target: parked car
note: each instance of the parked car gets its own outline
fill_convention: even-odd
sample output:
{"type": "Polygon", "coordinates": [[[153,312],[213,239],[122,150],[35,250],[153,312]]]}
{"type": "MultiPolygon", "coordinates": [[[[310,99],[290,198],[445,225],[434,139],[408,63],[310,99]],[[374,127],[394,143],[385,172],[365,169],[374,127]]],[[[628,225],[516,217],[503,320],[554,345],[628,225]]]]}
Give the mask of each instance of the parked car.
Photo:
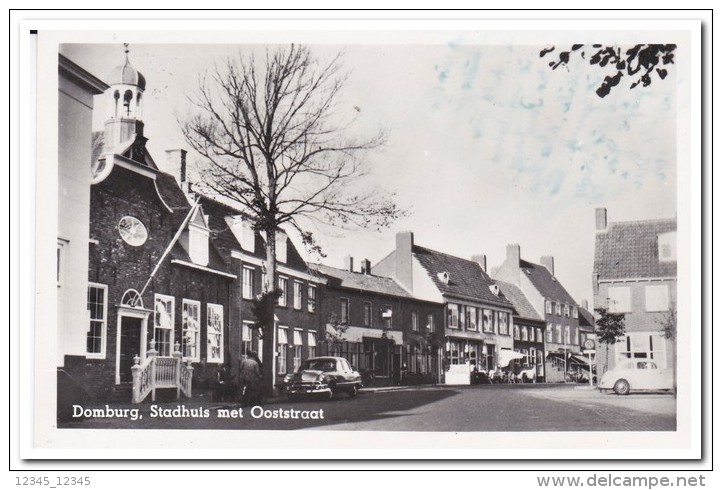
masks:
{"type": "Polygon", "coordinates": [[[524,364],[519,368],[518,373],[516,371],[513,376],[515,382],[530,383],[536,383],[536,367],[528,364],[524,364]]]}
{"type": "Polygon", "coordinates": [[[302,362],[297,372],[285,376],[283,382],[283,390],[289,398],[305,395],[318,395],[331,399],[336,393],[345,393],[354,398],[362,386],[361,376],[348,362],[345,358],[327,356],[306,359],[302,362]]]}
{"type": "Polygon", "coordinates": [[[612,390],[619,395],[625,395],[633,391],[653,390],[657,391],[662,390],[673,390],[673,377],[671,371],[667,369],[660,369],[655,362],[646,360],[631,359],[623,362],[605,373],[599,382],[598,387],[601,391],[608,390],[612,390]]]}

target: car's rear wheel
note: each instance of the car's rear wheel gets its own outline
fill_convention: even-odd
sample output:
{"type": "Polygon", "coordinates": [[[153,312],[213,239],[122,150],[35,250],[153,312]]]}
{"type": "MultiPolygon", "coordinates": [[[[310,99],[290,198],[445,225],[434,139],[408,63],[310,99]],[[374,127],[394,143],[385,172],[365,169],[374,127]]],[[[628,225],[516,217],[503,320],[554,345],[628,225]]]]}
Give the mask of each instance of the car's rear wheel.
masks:
{"type": "Polygon", "coordinates": [[[615,382],[613,389],[616,394],[621,395],[625,395],[629,394],[630,388],[630,386],[627,380],[623,379],[620,379],[615,382]]]}

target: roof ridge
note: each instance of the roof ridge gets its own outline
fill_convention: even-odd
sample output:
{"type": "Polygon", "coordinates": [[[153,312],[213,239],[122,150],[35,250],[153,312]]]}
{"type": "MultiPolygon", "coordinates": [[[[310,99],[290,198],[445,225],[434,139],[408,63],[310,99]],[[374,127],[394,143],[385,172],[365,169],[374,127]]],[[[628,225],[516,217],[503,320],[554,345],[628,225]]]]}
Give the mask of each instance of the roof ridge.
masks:
{"type": "Polygon", "coordinates": [[[450,254],[443,252],[442,252],[418,245],[414,245],[414,248],[418,248],[424,250],[449,257],[457,260],[461,260],[472,263],[478,266],[479,266],[480,269],[482,267],[476,262],[470,259],[465,259],[465,258],[450,254]]]}
{"type": "Polygon", "coordinates": [[[619,224],[623,225],[630,224],[645,224],[650,223],[669,222],[673,222],[676,224],[678,218],[675,217],[671,218],[654,218],[639,220],[612,221],[608,222],[608,226],[610,226],[619,224]]]}

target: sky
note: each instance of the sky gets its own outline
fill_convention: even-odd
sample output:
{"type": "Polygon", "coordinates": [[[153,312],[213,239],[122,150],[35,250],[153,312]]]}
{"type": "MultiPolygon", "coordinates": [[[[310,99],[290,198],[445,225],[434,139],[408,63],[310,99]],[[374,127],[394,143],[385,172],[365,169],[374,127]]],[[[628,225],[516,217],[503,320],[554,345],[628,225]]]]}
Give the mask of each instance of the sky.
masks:
{"type": "MultiPolygon", "coordinates": [[[[350,74],[339,103],[348,109],[358,108],[354,131],[371,134],[384,127],[389,133],[387,144],[365,157],[371,173],[359,186],[377,187],[395,194],[395,202],[410,213],[383,232],[313,229],[327,255],[324,264],[341,267],[345,256],[377,262],[393,250],[395,232],[413,230],[416,244],[465,258],[486,253],[489,270],[503,262],[507,243],[520,244],[522,259],[537,263],[543,254],[555,257],[555,275],[578,302],[591,299],[595,228],[594,209],[606,206],[610,222],[675,217],[677,210],[677,125],[678,101],[674,66],[666,80],[655,78],[649,87],[630,90],[628,77],[603,100],[594,93],[607,72],[579,60],[553,71],[547,64],[553,58],[538,56],[547,45],[492,45],[477,43],[469,33],[450,33],[448,42],[431,44],[313,44],[312,51],[322,62],[343,51],[342,64],[350,74]]],[[[265,46],[209,44],[131,44],[129,62],[146,77],[144,120],[149,150],[162,169],[165,149],[187,148],[177,123],[190,113],[189,98],[197,94],[199,77],[240,53],[263,53],[265,46]]],[[[100,79],[107,80],[112,68],[125,62],[123,39],[116,44],[62,44],[59,51],[100,79]]],[[[100,131],[107,116],[105,96],[96,96],[93,128],[100,131]]],[[[189,154],[190,166],[198,157],[189,154]]]]}

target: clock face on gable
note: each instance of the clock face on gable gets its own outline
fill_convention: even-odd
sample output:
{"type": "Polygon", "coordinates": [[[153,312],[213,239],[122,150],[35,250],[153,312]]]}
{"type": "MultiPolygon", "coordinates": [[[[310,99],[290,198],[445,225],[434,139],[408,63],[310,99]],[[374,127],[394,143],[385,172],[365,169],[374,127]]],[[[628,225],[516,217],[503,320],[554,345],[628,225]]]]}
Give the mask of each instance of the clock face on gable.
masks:
{"type": "Polygon", "coordinates": [[[141,246],[146,242],[148,235],[147,230],[143,223],[135,217],[129,216],[125,216],[118,222],[118,230],[123,240],[131,246],[141,246]]]}

